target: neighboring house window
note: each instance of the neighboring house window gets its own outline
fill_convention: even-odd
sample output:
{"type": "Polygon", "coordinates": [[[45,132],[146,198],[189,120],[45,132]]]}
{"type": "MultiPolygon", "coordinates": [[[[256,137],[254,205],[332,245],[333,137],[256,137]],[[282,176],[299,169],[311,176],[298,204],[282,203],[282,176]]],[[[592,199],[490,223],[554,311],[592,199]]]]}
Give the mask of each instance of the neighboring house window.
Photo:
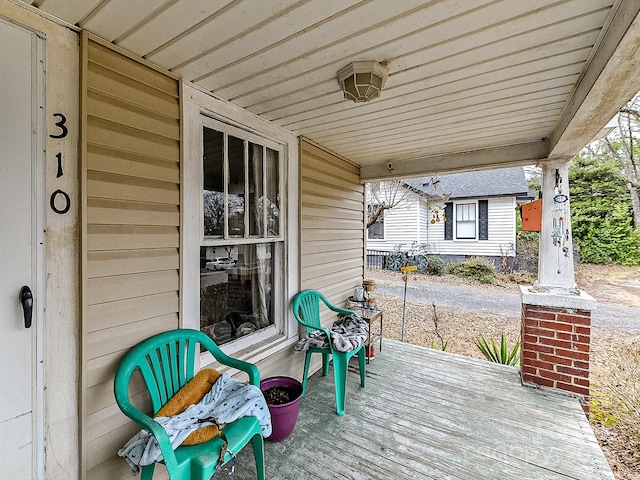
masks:
{"type": "Polygon", "coordinates": [[[476,239],[476,203],[460,203],[455,205],[456,209],[456,238],[461,239],[476,239]]]}
{"type": "MultiPolygon", "coordinates": [[[[375,223],[370,226],[367,230],[367,238],[373,240],[384,239],[384,216],[385,212],[383,211],[379,216],[375,223]]],[[[377,207],[376,205],[369,205],[368,208],[370,212],[375,211],[377,207]]]]}
{"type": "Polygon", "coordinates": [[[244,130],[206,118],[202,132],[202,179],[202,232],[200,250],[200,329],[221,345],[251,335],[251,343],[273,335],[283,326],[278,325],[277,303],[282,296],[284,241],[282,235],[281,207],[283,203],[281,180],[283,149],[281,145],[244,130]]]}
{"type": "Polygon", "coordinates": [[[488,200],[478,200],[477,205],[475,202],[471,203],[459,203],[447,202],[445,206],[444,240],[453,240],[454,236],[454,223],[455,225],[455,237],[458,239],[469,239],[488,240],[488,200]]]}

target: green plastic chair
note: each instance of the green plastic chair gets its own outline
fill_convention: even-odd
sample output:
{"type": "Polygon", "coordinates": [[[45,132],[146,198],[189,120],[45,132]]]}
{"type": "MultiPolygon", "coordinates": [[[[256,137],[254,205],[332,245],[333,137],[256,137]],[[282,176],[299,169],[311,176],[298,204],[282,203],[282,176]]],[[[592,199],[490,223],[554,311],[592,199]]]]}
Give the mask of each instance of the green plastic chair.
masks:
{"type": "MultiPolygon", "coordinates": [[[[210,352],[218,362],[247,373],[251,384],[259,387],[260,373],[255,365],[229,357],[221,351],[211,338],[198,330],[188,329],[178,329],[155,335],[143,341],[130,350],[120,364],[115,375],[114,390],[116,400],[123,413],[157,439],[170,480],[209,480],[215,472],[224,443],[219,436],[199,445],[181,446],[173,450],[168,436],[163,427],[131,403],[129,397],[129,384],[133,373],[139,369],[146,384],[152,404],[153,415],[195,375],[195,359],[200,353],[200,345],[210,352]]],[[[223,431],[228,443],[228,450],[236,454],[251,440],[253,448],[258,480],[265,480],[264,445],[258,418],[248,415],[226,425],[223,431]]],[[[155,464],[142,467],[141,480],[152,480],[155,464]]],[[[233,457],[228,451],[222,463],[226,463],[233,457]]]]}
{"type": "Polygon", "coordinates": [[[322,293],[316,290],[303,290],[294,297],[292,304],[293,313],[297,321],[306,328],[308,334],[317,330],[323,330],[329,339],[329,348],[310,348],[306,353],[303,377],[303,397],[306,393],[308,372],[312,354],[317,353],[322,354],[322,376],[328,375],[329,365],[329,354],[332,355],[336,397],[336,410],[338,415],[344,415],[346,403],[346,390],[348,363],[351,357],[357,354],[358,358],[361,386],[365,387],[365,344],[361,345],[358,349],[347,352],[334,351],[330,330],[321,326],[320,315],[320,300],[331,310],[342,315],[356,314],[354,311],[333,306],[322,293]]]}

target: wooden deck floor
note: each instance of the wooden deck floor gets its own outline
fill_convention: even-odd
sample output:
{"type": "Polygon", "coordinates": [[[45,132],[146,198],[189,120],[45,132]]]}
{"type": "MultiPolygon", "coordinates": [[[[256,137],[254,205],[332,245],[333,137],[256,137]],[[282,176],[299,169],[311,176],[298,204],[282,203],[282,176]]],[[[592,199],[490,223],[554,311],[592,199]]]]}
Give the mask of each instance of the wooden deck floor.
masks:
{"type": "MultiPolygon", "coordinates": [[[[569,397],[521,386],[516,369],[483,361],[392,341],[385,341],[382,349],[367,367],[367,386],[361,389],[355,369],[349,373],[346,416],[336,416],[332,372],[328,378],[316,374],[310,379],[307,396],[302,400],[298,422],[292,436],[280,443],[266,442],[267,480],[331,479],[373,480],[402,479],[499,479],[536,480],[569,479],[590,480],[614,478],[578,401],[569,397]]],[[[250,448],[246,448],[239,456],[234,480],[256,479],[250,448]]],[[[223,472],[215,474],[214,478],[226,478],[223,472]]]]}

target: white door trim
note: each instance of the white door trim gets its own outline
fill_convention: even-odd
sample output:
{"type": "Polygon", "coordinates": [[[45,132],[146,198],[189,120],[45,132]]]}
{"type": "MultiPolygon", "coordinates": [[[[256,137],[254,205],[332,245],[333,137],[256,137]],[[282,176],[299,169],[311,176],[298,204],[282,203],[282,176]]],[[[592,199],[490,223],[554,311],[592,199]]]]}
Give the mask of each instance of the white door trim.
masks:
{"type": "Polygon", "coordinates": [[[32,97],[34,108],[33,116],[32,143],[34,155],[33,163],[34,167],[34,200],[35,210],[34,215],[35,223],[32,227],[32,241],[35,248],[35,270],[32,275],[36,281],[38,296],[35,302],[35,331],[35,354],[34,389],[33,396],[35,400],[34,443],[34,463],[36,479],[44,479],[45,426],[44,385],[44,362],[45,354],[44,350],[45,278],[44,236],[45,188],[45,145],[46,137],[45,114],[46,69],[45,60],[45,37],[42,33],[33,31],[32,44],[33,74],[32,97]]]}

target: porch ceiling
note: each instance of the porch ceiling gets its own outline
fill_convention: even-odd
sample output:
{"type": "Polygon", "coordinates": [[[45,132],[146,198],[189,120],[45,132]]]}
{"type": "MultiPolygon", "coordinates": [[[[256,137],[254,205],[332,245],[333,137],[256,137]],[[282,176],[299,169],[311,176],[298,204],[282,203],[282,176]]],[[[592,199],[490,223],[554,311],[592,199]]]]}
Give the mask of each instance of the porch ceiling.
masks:
{"type": "Polygon", "coordinates": [[[54,16],[93,33],[179,75],[222,98],[235,103],[360,165],[362,180],[534,163],[548,157],[571,157],[599,131],[623,103],[640,89],[640,56],[635,53],[640,40],[640,3],[636,0],[433,0],[374,1],[346,0],[315,1],[311,0],[147,0],[139,3],[126,0],[29,0],[25,1],[54,16]],[[363,105],[344,100],[336,78],[337,70],[355,60],[374,60],[386,63],[391,72],[380,99],[363,105]]]}

